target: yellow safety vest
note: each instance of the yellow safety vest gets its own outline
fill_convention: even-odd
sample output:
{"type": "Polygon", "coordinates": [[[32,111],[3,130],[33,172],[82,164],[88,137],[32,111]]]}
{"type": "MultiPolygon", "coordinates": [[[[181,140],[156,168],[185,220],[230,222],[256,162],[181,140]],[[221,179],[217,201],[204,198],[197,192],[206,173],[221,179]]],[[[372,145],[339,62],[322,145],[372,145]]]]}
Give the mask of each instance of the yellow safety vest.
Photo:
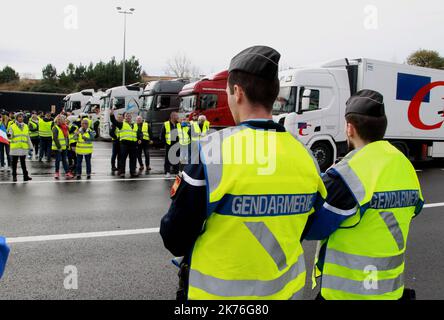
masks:
{"type": "Polygon", "coordinates": [[[164,124],[165,128],[165,139],[167,144],[170,145],[171,145],[172,141],[171,140],[171,125],[170,121],[166,121],[164,124]]]}
{"type": "Polygon", "coordinates": [[[188,126],[182,127],[182,126],[179,122],[177,125],[177,132],[179,137],[179,141],[180,145],[185,146],[189,145],[191,142],[190,136],[189,135],[190,127],[188,126]]]}
{"type": "Polygon", "coordinates": [[[137,140],[137,132],[138,128],[136,124],[133,124],[133,125],[132,129],[129,123],[125,121],[122,125],[122,129],[120,129],[119,133],[119,137],[120,141],[131,141],[136,142],[137,140]]]}
{"type": "Polygon", "coordinates": [[[78,127],[76,125],[72,124],[70,124],[68,131],[69,129],[69,144],[72,145],[70,144],[74,144],[78,141],[75,138],[75,132],[71,133],[73,126],[77,131],[78,127]]]}
{"type": "Polygon", "coordinates": [[[38,121],[37,123],[30,119],[28,125],[28,126],[30,130],[29,134],[31,139],[34,139],[39,137],[38,125],[38,121]],[[33,130],[35,131],[31,131],[31,129],[33,130]]]}
{"type": "Polygon", "coordinates": [[[23,123],[23,127],[21,130],[19,127],[16,123],[12,123],[14,124],[10,125],[10,131],[11,129],[13,135],[11,140],[10,143],[10,147],[11,151],[14,150],[29,150],[29,129],[28,125],[24,124],[23,123]]]}
{"type": "Polygon", "coordinates": [[[210,123],[209,121],[205,121],[203,126],[202,129],[201,131],[201,129],[198,122],[193,121],[191,124],[193,128],[192,133],[192,140],[195,141],[199,141],[202,137],[206,136],[208,131],[210,127],[210,123]]]}
{"type": "Polygon", "coordinates": [[[47,122],[40,118],[39,119],[39,136],[42,137],[48,138],[52,137],[52,121],[49,121],[47,122]]]}
{"type": "Polygon", "coordinates": [[[93,142],[86,142],[86,139],[90,139],[91,137],[91,129],[87,129],[89,130],[86,133],[82,134],[78,134],[76,149],[76,154],[79,155],[89,155],[93,153],[93,142]]]}
{"type": "MultiPolygon", "coordinates": [[[[55,129],[56,127],[58,131],[58,140],[60,144],[61,148],[60,150],[67,150],[67,146],[66,139],[61,128],[57,125],[55,125],[55,129]]],[[[58,150],[56,145],[54,135],[53,137],[52,146],[52,150],[54,151],[58,150]]]]}
{"type": "Polygon", "coordinates": [[[149,124],[146,122],[144,122],[142,127],[143,139],[143,140],[148,141],[150,140],[149,131],[149,124]]]}
{"type": "Polygon", "coordinates": [[[214,133],[201,142],[202,152],[202,160],[205,166],[207,189],[209,193],[207,205],[208,215],[203,231],[196,241],[191,258],[188,294],[188,299],[298,299],[302,297],[306,276],[303,250],[300,240],[309,216],[314,212],[314,204],[318,197],[326,198],[326,190],[313,159],[308,150],[289,133],[255,130],[245,127],[237,127],[214,133]],[[267,156],[268,163],[264,164],[263,158],[254,154],[267,156]]]}
{"type": "MultiPolygon", "coordinates": [[[[410,223],[416,212],[420,211],[424,203],[419,182],[414,168],[409,160],[397,149],[388,142],[379,140],[351,153],[332,169],[337,172],[350,189],[359,205],[359,209],[356,215],[346,220],[322,245],[327,245],[322,273],[321,294],[326,300],[369,300],[373,299],[388,300],[396,300],[402,297],[404,289],[403,275],[406,246],[410,223]]],[[[315,267],[315,276],[320,275],[320,270],[315,267]]]]}
{"type": "Polygon", "coordinates": [[[113,141],[120,140],[120,132],[119,128],[115,127],[115,134],[116,138],[112,138],[113,141]]]}

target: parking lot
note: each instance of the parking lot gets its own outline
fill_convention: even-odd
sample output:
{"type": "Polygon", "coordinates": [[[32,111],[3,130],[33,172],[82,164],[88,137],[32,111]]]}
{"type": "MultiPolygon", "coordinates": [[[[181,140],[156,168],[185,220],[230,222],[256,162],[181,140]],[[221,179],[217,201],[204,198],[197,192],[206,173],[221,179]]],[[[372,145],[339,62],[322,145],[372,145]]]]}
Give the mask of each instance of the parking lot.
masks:
{"type": "MultiPolygon", "coordinates": [[[[156,150],[152,152],[152,173],[135,179],[121,179],[111,175],[109,159],[111,152],[111,144],[104,142],[96,142],[93,160],[93,179],[89,181],[54,181],[52,164],[29,161],[30,172],[34,180],[25,184],[21,182],[12,185],[9,173],[0,173],[1,214],[0,219],[0,234],[6,237],[11,248],[10,258],[4,277],[0,283],[0,299],[174,299],[177,280],[177,270],[171,263],[172,257],[164,247],[158,229],[161,218],[169,207],[169,190],[174,180],[163,176],[163,152],[156,150]],[[67,265],[76,267],[78,274],[78,290],[66,290],[63,282],[67,276],[64,272],[67,265]]],[[[444,165],[437,163],[417,164],[418,172],[427,206],[419,217],[412,224],[408,245],[406,272],[406,286],[416,289],[418,299],[444,299],[444,277],[437,276],[444,267],[442,256],[444,220],[444,165]]],[[[307,268],[309,275],[316,243],[307,242],[303,244],[306,250],[307,268]]],[[[305,299],[313,299],[317,292],[309,291],[310,285],[306,289],[305,299]]],[[[308,275],[307,282],[312,282],[308,275]]]]}

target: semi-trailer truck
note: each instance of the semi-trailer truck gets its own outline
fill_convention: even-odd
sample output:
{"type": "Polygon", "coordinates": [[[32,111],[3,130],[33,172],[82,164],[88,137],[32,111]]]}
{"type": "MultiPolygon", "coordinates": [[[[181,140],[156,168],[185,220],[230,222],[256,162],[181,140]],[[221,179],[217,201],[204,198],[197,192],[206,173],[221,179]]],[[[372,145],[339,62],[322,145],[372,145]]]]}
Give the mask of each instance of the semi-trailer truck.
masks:
{"type": "Polygon", "coordinates": [[[179,110],[180,102],[179,91],[180,93],[182,89],[189,81],[181,79],[175,80],[164,80],[151,82],[146,86],[141,99],[140,115],[151,125],[153,135],[152,140],[156,143],[160,142],[160,134],[164,122],[169,120],[171,113],[179,110]]]}
{"type": "Polygon", "coordinates": [[[207,119],[211,123],[211,127],[215,129],[220,129],[236,125],[235,124],[228,105],[226,90],[228,75],[228,71],[223,71],[204,78],[196,82],[185,85],[179,94],[181,98],[180,109],[181,114],[185,115],[190,120],[192,120],[194,116],[205,115],[207,119]]]}
{"type": "MultiPolygon", "coordinates": [[[[67,104],[65,104],[65,111],[72,113],[68,118],[71,122],[75,122],[81,114],[87,114],[89,118],[93,121],[93,127],[96,132],[96,136],[99,137],[100,113],[100,100],[104,93],[101,91],[96,92],[92,92],[92,96],[88,95],[84,95],[89,98],[87,102],[82,101],[81,105],[83,106],[79,109],[75,108],[74,110],[70,108],[71,109],[66,109],[67,104]]],[[[68,102],[68,107],[72,106],[73,98],[70,98],[68,102]]]]}
{"type": "Polygon", "coordinates": [[[384,97],[388,126],[385,138],[412,160],[425,160],[435,158],[444,158],[444,70],[426,68],[362,58],[352,60],[342,59],[315,66],[292,69],[280,72],[280,94],[273,108],[274,120],[282,124],[312,150],[322,170],[325,170],[335,162],[337,158],[345,155],[348,151],[345,130],[345,112],[346,102],[353,94],[362,89],[371,89],[380,92],[384,97]]]}
{"type": "Polygon", "coordinates": [[[76,115],[80,114],[86,105],[88,101],[92,98],[95,93],[95,89],[86,89],[79,92],[72,93],[67,95],[63,100],[64,100],[64,110],[71,113],[76,115]]]}
{"type": "Polygon", "coordinates": [[[101,98],[101,102],[100,106],[101,110],[100,115],[100,137],[106,140],[111,139],[110,132],[111,127],[110,116],[110,112],[113,107],[116,111],[116,113],[131,113],[134,120],[139,113],[140,103],[140,97],[143,92],[143,90],[138,83],[130,85],[115,87],[107,90],[101,98]]]}

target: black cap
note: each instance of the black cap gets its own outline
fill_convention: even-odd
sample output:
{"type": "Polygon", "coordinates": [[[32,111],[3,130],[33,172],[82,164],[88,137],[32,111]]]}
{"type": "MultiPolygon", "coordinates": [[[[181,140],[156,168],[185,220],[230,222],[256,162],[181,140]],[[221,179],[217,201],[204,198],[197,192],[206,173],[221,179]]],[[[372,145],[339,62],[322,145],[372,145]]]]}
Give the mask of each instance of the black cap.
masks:
{"type": "Polygon", "coordinates": [[[272,48],[265,46],[254,46],[244,50],[235,56],[231,61],[229,69],[229,72],[236,71],[241,71],[245,72],[270,80],[275,80],[278,76],[278,66],[281,54],[272,48]]]}
{"type": "Polygon", "coordinates": [[[380,117],[385,116],[385,108],[382,94],[372,90],[361,90],[351,97],[349,99],[346,104],[346,108],[345,115],[352,114],[360,114],[369,116],[374,117],[380,117]]]}

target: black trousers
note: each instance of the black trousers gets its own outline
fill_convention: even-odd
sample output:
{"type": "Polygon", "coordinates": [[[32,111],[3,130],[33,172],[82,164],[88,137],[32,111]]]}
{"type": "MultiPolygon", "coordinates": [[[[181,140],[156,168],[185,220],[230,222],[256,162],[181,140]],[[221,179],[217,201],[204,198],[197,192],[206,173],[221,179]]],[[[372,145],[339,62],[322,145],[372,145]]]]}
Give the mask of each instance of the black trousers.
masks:
{"type": "Polygon", "coordinates": [[[34,138],[31,138],[31,141],[33,145],[35,154],[37,157],[39,154],[39,152],[40,138],[38,137],[34,138]]]}
{"type": "MultiPolygon", "coordinates": [[[[179,171],[179,163],[178,163],[175,165],[172,164],[170,160],[169,155],[170,150],[174,145],[175,144],[169,145],[167,143],[166,147],[165,154],[164,171],[166,175],[166,173],[177,174],[179,171]]],[[[176,153],[176,159],[179,159],[180,157],[180,150],[179,147],[176,153]]]]}
{"type": "Polygon", "coordinates": [[[17,177],[17,169],[19,159],[22,170],[24,178],[27,178],[28,176],[28,172],[26,166],[26,156],[12,156],[12,173],[13,177],[17,177]]]}
{"type": "Polygon", "coordinates": [[[136,174],[137,154],[137,145],[135,144],[126,144],[122,143],[120,146],[120,154],[119,169],[119,173],[125,173],[126,167],[126,161],[129,156],[129,161],[130,171],[131,175],[136,174]]]}
{"type": "Polygon", "coordinates": [[[113,143],[112,148],[111,165],[112,169],[119,168],[120,162],[120,141],[118,140],[114,140],[113,143]],[[117,162],[117,166],[116,164],[117,162]]]}
{"type": "Polygon", "coordinates": [[[148,143],[143,143],[137,146],[137,155],[139,166],[141,167],[143,166],[143,162],[142,155],[146,156],[145,157],[145,166],[147,170],[150,166],[150,162],[149,145],[148,143]]]}
{"type": "Polygon", "coordinates": [[[68,161],[69,171],[72,171],[70,172],[74,173],[76,172],[77,164],[77,155],[75,151],[72,150],[75,150],[76,144],[72,144],[71,143],[70,148],[67,153],[68,157],[68,161]]]}

